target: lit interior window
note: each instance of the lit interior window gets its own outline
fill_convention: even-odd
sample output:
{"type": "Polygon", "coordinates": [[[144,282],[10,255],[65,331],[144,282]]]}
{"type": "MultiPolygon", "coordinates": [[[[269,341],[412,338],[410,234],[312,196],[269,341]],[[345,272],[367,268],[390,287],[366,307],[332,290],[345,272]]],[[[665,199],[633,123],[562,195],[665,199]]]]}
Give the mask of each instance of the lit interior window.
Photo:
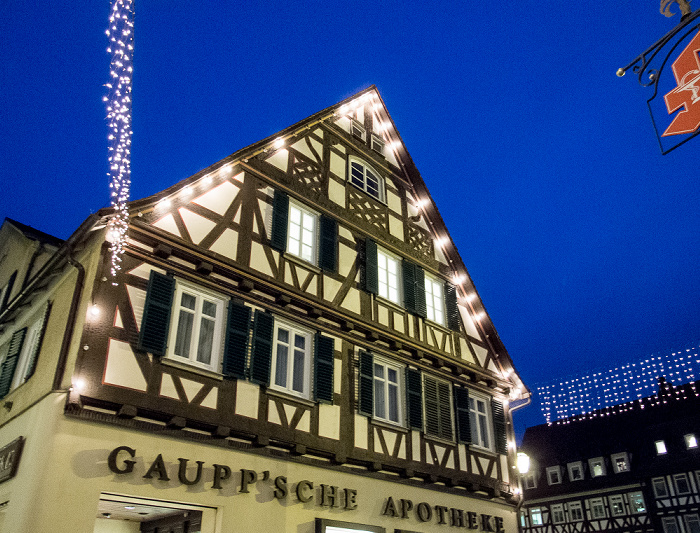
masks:
{"type": "Polygon", "coordinates": [[[686,435],[685,436],[685,440],[686,446],[688,449],[693,448],[697,448],[698,446],[697,440],[695,435],[693,434],[688,434],[686,435]]]}
{"type": "Polygon", "coordinates": [[[665,454],[667,453],[667,451],[665,443],[663,440],[659,440],[655,442],[656,450],[658,455],[665,454]]]}

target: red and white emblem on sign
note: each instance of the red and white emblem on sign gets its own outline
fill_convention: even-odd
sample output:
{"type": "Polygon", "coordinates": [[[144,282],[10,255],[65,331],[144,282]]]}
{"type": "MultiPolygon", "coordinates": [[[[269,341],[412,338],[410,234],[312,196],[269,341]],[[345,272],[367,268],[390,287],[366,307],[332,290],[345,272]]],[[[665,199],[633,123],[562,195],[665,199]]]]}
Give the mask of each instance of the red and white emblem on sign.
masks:
{"type": "Polygon", "coordinates": [[[676,79],[677,87],[672,90],[664,96],[669,115],[680,109],[684,108],[674,119],[663,134],[665,136],[692,133],[700,127],[700,55],[700,31],[691,41],[673,63],[672,68],[676,79]]]}

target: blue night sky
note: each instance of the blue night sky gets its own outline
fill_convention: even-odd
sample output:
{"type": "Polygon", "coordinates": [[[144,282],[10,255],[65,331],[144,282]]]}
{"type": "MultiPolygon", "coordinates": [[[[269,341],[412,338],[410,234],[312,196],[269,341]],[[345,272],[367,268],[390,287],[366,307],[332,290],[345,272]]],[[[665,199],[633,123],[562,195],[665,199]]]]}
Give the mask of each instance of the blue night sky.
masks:
{"type": "MultiPolygon", "coordinates": [[[[700,183],[697,170],[699,138],[662,157],[646,107],[647,94],[631,73],[620,79],[614,74],[680,21],[659,15],[658,0],[602,2],[337,2],[136,0],[132,173],[134,199],[153,194],[232,153],[375,83],[450,231],[488,311],[521,376],[529,386],[589,370],[696,346],[700,338],[700,183]]],[[[4,0],[0,22],[0,127],[1,217],[8,216],[64,239],[92,212],[108,204],[106,121],[103,99],[109,70],[106,35],[109,1],[67,2],[4,0]]],[[[518,430],[544,421],[536,405],[516,414],[518,430]]]]}

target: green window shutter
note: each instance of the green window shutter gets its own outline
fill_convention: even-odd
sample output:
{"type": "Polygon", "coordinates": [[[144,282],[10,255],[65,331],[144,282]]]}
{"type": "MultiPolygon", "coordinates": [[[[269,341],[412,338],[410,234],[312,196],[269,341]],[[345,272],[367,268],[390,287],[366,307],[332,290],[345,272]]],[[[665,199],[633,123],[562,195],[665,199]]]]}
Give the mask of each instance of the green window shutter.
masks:
{"type": "Polygon", "coordinates": [[[254,316],[254,323],[250,367],[250,381],[265,386],[269,386],[272,354],[274,326],[274,319],[272,315],[256,309],[254,316]]]}
{"type": "Polygon", "coordinates": [[[10,342],[8,352],[0,368],[0,398],[4,398],[9,393],[20,354],[26,333],[27,328],[22,328],[14,333],[10,342]]]}
{"type": "Polygon", "coordinates": [[[175,286],[175,281],[172,277],[161,274],[153,270],[150,275],[145,302],[138,347],[141,350],[160,356],[165,355],[170,324],[171,311],[175,286]]]}
{"type": "Polygon", "coordinates": [[[4,310],[7,306],[10,300],[11,293],[17,276],[17,271],[14,271],[10,277],[5,287],[5,291],[1,302],[0,303],[0,311],[4,310]]]}
{"type": "Polygon", "coordinates": [[[449,329],[458,332],[460,331],[460,318],[457,300],[457,294],[456,287],[450,283],[446,281],[444,290],[445,296],[445,303],[447,322],[449,329]]]}
{"type": "Polygon", "coordinates": [[[404,291],[404,305],[407,311],[418,316],[425,318],[427,314],[425,294],[425,281],[423,269],[407,260],[402,260],[402,271],[404,291]]]}
{"type": "Polygon", "coordinates": [[[491,403],[491,407],[493,419],[495,442],[495,448],[497,453],[502,454],[507,454],[507,440],[505,418],[505,413],[503,403],[492,398],[491,403]]]}
{"type": "Polygon", "coordinates": [[[338,225],[336,220],[321,214],[320,219],[320,236],[319,259],[319,267],[325,271],[334,272],[337,270],[337,241],[338,225]]]}
{"type": "Polygon", "coordinates": [[[425,424],[425,433],[446,439],[452,439],[453,437],[450,396],[450,387],[448,383],[442,382],[426,376],[424,380],[425,424]]]}
{"type": "Polygon", "coordinates": [[[371,353],[362,350],[360,353],[359,378],[359,413],[369,417],[373,416],[373,389],[374,385],[373,368],[373,357],[371,353]]]}
{"type": "Polygon", "coordinates": [[[407,368],[405,373],[406,379],[406,402],[408,413],[408,424],[411,429],[423,430],[422,386],[421,371],[407,368]]]}
{"type": "Polygon", "coordinates": [[[286,250],[288,224],[289,198],[287,194],[279,190],[275,190],[273,200],[273,212],[270,245],[273,249],[283,252],[286,250]]]}
{"type": "Polygon", "coordinates": [[[365,241],[364,257],[365,261],[363,273],[364,275],[364,287],[367,292],[374,294],[378,294],[378,274],[377,251],[377,243],[368,238],[365,241]]]}
{"type": "Polygon", "coordinates": [[[438,398],[440,418],[440,424],[439,437],[450,440],[454,439],[453,426],[452,407],[450,393],[450,384],[440,381],[438,383],[438,398]]]}
{"type": "Polygon", "coordinates": [[[469,397],[468,389],[460,387],[453,388],[455,400],[456,422],[458,441],[464,443],[472,443],[470,418],[469,397]]]}
{"type": "Polygon", "coordinates": [[[314,379],[314,400],[333,403],[334,386],[334,339],[323,336],[319,333],[315,334],[314,379]]]}
{"type": "Polygon", "coordinates": [[[42,322],[40,327],[38,336],[32,349],[32,353],[30,353],[26,372],[24,378],[25,381],[31,377],[35,371],[38,358],[45,332],[47,322],[51,307],[51,303],[48,303],[46,307],[42,318],[42,322]]]}
{"type": "Polygon", "coordinates": [[[247,349],[250,329],[251,308],[237,301],[230,300],[228,307],[225,345],[223,367],[223,374],[230,378],[245,379],[247,349]]]}

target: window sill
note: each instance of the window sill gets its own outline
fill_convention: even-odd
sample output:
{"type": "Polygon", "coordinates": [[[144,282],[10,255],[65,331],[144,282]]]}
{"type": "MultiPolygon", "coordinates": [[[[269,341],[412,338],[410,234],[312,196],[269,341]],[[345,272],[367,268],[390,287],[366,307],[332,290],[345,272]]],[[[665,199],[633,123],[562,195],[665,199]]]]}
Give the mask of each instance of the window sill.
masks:
{"type": "Polygon", "coordinates": [[[425,433],[425,431],[422,431],[422,434],[425,440],[433,441],[440,444],[453,446],[459,443],[455,440],[448,439],[425,433]]]}
{"type": "Polygon", "coordinates": [[[307,261],[300,257],[288,252],[284,252],[283,256],[285,260],[290,262],[295,263],[316,273],[319,274],[322,272],[321,268],[311,262],[307,261]]]}
{"type": "Polygon", "coordinates": [[[371,425],[384,428],[386,429],[397,430],[403,433],[408,433],[409,430],[405,426],[395,423],[374,418],[371,418],[371,425]]]}
{"type": "Polygon", "coordinates": [[[276,397],[285,400],[291,400],[296,402],[306,407],[313,408],[316,404],[316,402],[310,399],[305,398],[286,391],[285,390],[275,389],[269,386],[266,390],[268,396],[276,397]]]}
{"type": "Polygon", "coordinates": [[[397,312],[403,313],[407,312],[405,308],[401,307],[401,305],[386,298],[379,295],[375,295],[377,302],[388,307],[397,312]]]}
{"type": "Polygon", "coordinates": [[[196,374],[220,381],[223,381],[223,375],[213,371],[173,359],[166,356],[159,358],[162,365],[174,368],[196,374]]]}

